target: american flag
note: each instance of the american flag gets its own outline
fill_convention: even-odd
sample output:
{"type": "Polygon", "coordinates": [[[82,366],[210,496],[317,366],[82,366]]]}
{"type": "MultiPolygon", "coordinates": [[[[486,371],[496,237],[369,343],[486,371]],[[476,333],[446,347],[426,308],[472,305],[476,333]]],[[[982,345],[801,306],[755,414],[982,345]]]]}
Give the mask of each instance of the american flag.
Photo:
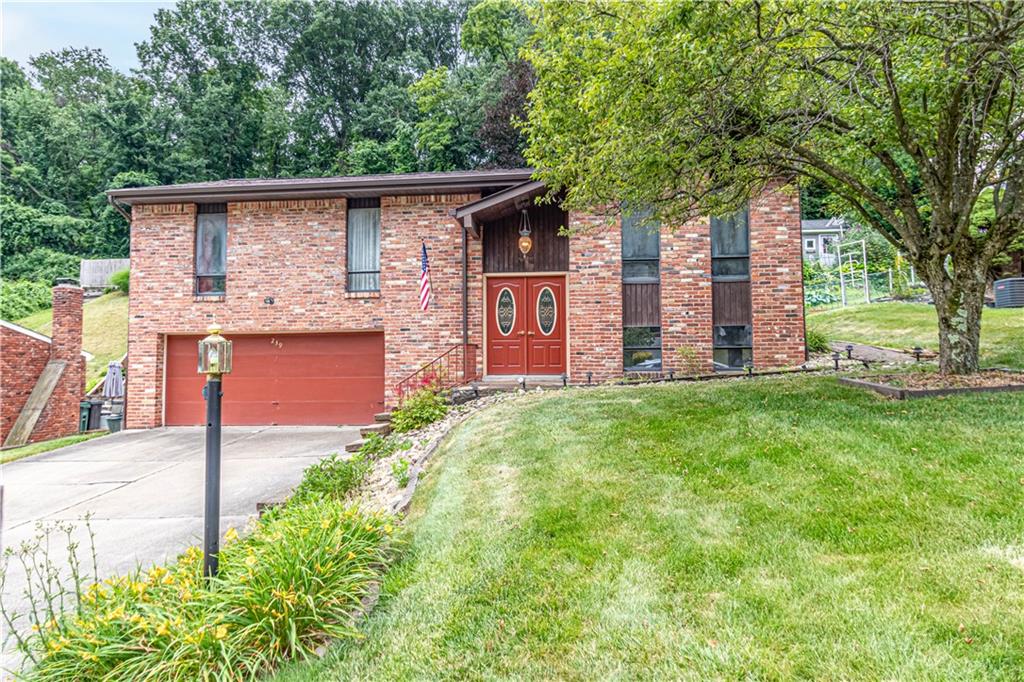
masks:
{"type": "Polygon", "coordinates": [[[427,251],[424,241],[422,244],[421,269],[421,273],[419,291],[420,306],[422,311],[426,311],[429,306],[431,296],[430,273],[427,251]]]}

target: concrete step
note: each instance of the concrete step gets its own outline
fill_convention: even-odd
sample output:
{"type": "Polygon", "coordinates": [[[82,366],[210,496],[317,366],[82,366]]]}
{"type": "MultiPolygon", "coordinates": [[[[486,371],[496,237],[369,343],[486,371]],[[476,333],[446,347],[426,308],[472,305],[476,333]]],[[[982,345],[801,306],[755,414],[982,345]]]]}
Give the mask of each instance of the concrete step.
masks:
{"type": "Polygon", "coordinates": [[[374,415],[374,421],[382,423],[386,423],[391,421],[391,411],[379,413],[374,415]]]}
{"type": "Polygon", "coordinates": [[[366,439],[362,439],[355,441],[348,444],[345,447],[346,452],[358,452],[362,446],[366,443],[366,439]]]}
{"type": "Polygon", "coordinates": [[[383,422],[366,426],[360,428],[360,435],[365,438],[372,434],[377,434],[381,436],[386,436],[391,433],[392,428],[389,422],[383,422]]]}

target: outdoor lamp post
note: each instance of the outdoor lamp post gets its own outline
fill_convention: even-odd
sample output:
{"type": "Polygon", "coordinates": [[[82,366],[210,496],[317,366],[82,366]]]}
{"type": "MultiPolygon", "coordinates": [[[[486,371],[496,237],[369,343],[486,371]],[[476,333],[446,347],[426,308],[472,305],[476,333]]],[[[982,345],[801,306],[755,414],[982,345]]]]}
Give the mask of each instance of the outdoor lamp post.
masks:
{"type": "Polygon", "coordinates": [[[218,569],[219,537],[221,437],[221,377],[231,371],[232,361],[232,343],[220,335],[221,327],[215,323],[208,328],[209,335],[198,342],[198,373],[207,375],[207,382],[203,391],[207,404],[205,505],[204,528],[204,576],[215,576],[218,569]]]}

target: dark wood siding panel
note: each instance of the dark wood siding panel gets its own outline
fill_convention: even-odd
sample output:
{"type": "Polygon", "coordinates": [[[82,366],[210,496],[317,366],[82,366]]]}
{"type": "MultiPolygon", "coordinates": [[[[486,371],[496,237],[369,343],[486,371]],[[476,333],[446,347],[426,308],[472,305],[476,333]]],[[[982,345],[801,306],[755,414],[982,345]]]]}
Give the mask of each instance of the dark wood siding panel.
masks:
{"type": "Polygon", "coordinates": [[[484,257],[484,271],[488,273],[532,272],[568,272],[569,262],[569,245],[567,237],[559,236],[559,228],[567,223],[567,214],[556,205],[530,206],[529,213],[533,248],[525,258],[518,248],[521,214],[517,212],[484,224],[482,233],[484,257]]]}
{"type": "Polygon", "coordinates": [[[712,282],[713,325],[750,325],[752,318],[750,281],[737,281],[735,282],[712,282]]]}
{"type": "Polygon", "coordinates": [[[623,284],[623,326],[660,326],[660,285],[656,283],[628,284],[623,284]]]}

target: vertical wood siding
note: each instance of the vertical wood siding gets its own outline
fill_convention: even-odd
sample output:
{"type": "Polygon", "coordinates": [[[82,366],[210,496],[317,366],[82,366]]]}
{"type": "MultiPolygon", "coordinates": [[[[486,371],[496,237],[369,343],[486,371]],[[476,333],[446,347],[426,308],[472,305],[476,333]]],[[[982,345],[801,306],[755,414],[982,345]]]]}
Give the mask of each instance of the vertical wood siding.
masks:
{"type": "Polygon", "coordinates": [[[483,224],[484,273],[535,272],[561,272],[569,270],[569,239],[558,235],[559,228],[567,223],[567,214],[556,205],[531,206],[528,210],[533,248],[525,258],[518,247],[521,216],[518,211],[498,219],[483,224]]]}

